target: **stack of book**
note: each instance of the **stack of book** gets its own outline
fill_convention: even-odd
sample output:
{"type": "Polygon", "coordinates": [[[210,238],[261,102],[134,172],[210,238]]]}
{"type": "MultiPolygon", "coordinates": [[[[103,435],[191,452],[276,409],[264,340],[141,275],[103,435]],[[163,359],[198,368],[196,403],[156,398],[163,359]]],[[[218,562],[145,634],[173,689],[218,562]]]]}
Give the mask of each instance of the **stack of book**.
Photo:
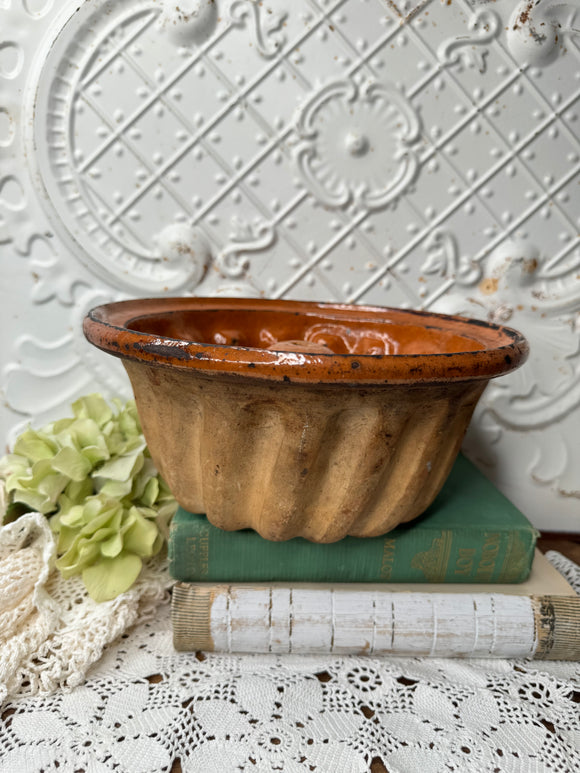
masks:
{"type": "Polygon", "coordinates": [[[526,657],[575,660],[580,658],[580,597],[535,547],[538,534],[527,519],[465,457],[460,456],[439,496],[423,516],[378,538],[346,538],[333,544],[317,544],[298,538],[283,542],[269,542],[251,530],[227,533],[210,524],[204,516],[179,509],[172,523],[169,544],[170,573],[176,581],[172,599],[173,642],[176,650],[269,653],[310,653],[482,657],[526,657]]]}

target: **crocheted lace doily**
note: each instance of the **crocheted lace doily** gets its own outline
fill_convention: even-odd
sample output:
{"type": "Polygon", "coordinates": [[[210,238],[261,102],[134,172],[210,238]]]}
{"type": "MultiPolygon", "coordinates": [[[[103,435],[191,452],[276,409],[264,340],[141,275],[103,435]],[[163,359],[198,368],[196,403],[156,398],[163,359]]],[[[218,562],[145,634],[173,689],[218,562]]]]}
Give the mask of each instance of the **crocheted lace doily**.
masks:
{"type": "Polygon", "coordinates": [[[168,589],[171,583],[162,560],[147,564],[133,587],[113,601],[100,604],[91,601],[79,577],[64,580],[54,568],[55,546],[54,539],[45,516],[35,513],[21,517],[15,522],[0,529],[0,703],[7,697],[50,693],[61,687],[73,687],[82,683],[90,666],[100,658],[105,647],[136,623],[150,619],[161,602],[168,599],[168,589]]]}
{"type": "MultiPolygon", "coordinates": [[[[168,604],[162,600],[155,616],[151,610],[163,595],[162,569],[148,591],[142,585],[102,612],[79,600],[78,584],[57,589],[54,577],[44,580],[38,559],[27,553],[25,577],[37,577],[33,602],[28,602],[22,581],[2,585],[2,594],[20,612],[2,618],[3,646],[19,654],[9,659],[0,651],[5,689],[21,696],[5,702],[0,721],[0,772],[73,771],[139,773],[169,771],[177,759],[186,773],[283,772],[359,773],[386,769],[391,773],[459,771],[531,773],[580,770],[580,667],[579,663],[490,660],[387,659],[354,657],[242,656],[179,654],[173,651],[168,604]],[[144,615],[150,618],[126,633],[97,660],[106,642],[144,615]],[[70,690],[90,662],[94,663],[82,685],[70,690]],[[50,691],[58,683],[66,688],[49,695],[25,695],[50,691]],[[39,630],[52,632],[38,648],[39,630]]],[[[42,522],[30,518],[26,539],[16,527],[13,540],[27,549],[42,545],[42,522]]],[[[580,568],[553,552],[549,559],[580,589],[580,568]]]]}

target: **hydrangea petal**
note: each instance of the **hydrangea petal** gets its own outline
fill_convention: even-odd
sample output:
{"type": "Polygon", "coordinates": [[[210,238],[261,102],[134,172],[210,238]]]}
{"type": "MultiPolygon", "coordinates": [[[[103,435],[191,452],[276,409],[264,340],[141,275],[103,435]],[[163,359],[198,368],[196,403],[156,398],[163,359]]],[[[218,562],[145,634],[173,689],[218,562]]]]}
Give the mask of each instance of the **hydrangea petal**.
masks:
{"type": "Polygon", "coordinates": [[[81,504],[89,497],[93,494],[93,482],[88,478],[80,482],[72,481],[70,482],[61,496],[58,501],[61,511],[65,511],[74,506],[81,504]]]}
{"type": "Polygon", "coordinates": [[[53,516],[50,521],[50,526],[54,532],[58,533],[57,551],[60,556],[69,551],[78,535],[77,530],[73,528],[69,528],[65,526],[54,526],[55,519],[59,516],[53,516]]]}
{"type": "Polygon", "coordinates": [[[67,513],[60,514],[59,519],[59,523],[69,527],[75,527],[84,524],[84,510],[83,505],[77,505],[70,508],[67,513]]]}
{"type": "Polygon", "coordinates": [[[124,481],[108,480],[102,485],[99,485],[99,494],[114,499],[122,499],[130,494],[132,490],[132,482],[130,478],[124,481]]]}
{"type": "Polygon", "coordinates": [[[142,560],[134,554],[123,552],[119,556],[112,558],[103,558],[97,563],[83,570],[82,577],[84,583],[91,598],[97,602],[102,602],[112,600],[120,594],[128,590],[138,577],[142,567],[142,560]]]}
{"type": "Polygon", "coordinates": [[[56,472],[52,472],[49,460],[41,460],[33,465],[31,475],[22,477],[11,483],[6,485],[7,490],[11,495],[12,501],[21,502],[28,505],[35,511],[47,514],[56,509],[56,502],[69,481],[68,477],[56,472]]]}
{"type": "Polygon", "coordinates": [[[56,421],[44,428],[44,431],[55,435],[59,435],[66,432],[69,428],[75,424],[76,420],[73,418],[68,417],[68,418],[61,419],[56,421]]]}
{"type": "Polygon", "coordinates": [[[27,457],[17,454],[8,454],[1,459],[0,460],[0,478],[6,480],[12,475],[21,475],[25,474],[29,467],[29,462],[27,457]]]}
{"type": "Polygon", "coordinates": [[[83,446],[82,450],[83,456],[85,456],[93,468],[103,461],[110,459],[110,454],[106,446],[103,447],[94,445],[92,446],[83,446]]]}
{"type": "Polygon", "coordinates": [[[32,429],[28,429],[22,433],[15,443],[14,449],[14,453],[20,455],[25,456],[33,462],[39,461],[43,459],[50,459],[54,454],[56,450],[56,445],[45,435],[32,429]]]}
{"type": "Polygon", "coordinates": [[[96,474],[98,477],[110,479],[117,481],[125,481],[130,479],[141,469],[144,460],[142,455],[143,447],[133,452],[108,461],[100,468],[96,474]]]}
{"type": "Polygon", "coordinates": [[[48,513],[55,509],[58,498],[65,488],[68,480],[64,475],[53,473],[47,475],[46,474],[38,485],[39,491],[44,494],[50,507],[49,507],[41,512],[48,513]]]}
{"type": "Polygon", "coordinates": [[[153,550],[158,533],[157,526],[151,521],[143,517],[137,508],[133,507],[130,512],[134,516],[135,521],[131,528],[124,535],[124,543],[125,549],[145,558],[153,555],[153,550]]]}
{"type": "Polygon", "coordinates": [[[122,431],[128,436],[135,435],[140,435],[142,431],[136,409],[132,403],[128,403],[124,410],[121,411],[119,415],[119,424],[122,431]]]}
{"type": "Polygon", "coordinates": [[[101,545],[100,549],[103,556],[111,558],[117,556],[123,548],[123,541],[122,537],[119,533],[115,533],[108,540],[101,542],[101,545]]]}
{"type": "Polygon", "coordinates": [[[87,418],[85,419],[78,419],[74,421],[70,428],[72,434],[80,447],[84,448],[89,447],[97,447],[107,452],[106,444],[99,426],[93,419],[87,418]]]}
{"type": "Polygon", "coordinates": [[[103,508],[99,514],[89,518],[85,516],[85,524],[81,530],[80,534],[85,537],[90,537],[102,529],[107,528],[118,529],[122,523],[123,508],[120,504],[111,500],[106,500],[107,504],[103,506],[103,508]]]}
{"type": "Polygon", "coordinates": [[[88,418],[93,419],[100,428],[112,419],[113,413],[110,407],[105,400],[100,394],[95,393],[78,399],[72,405],[73,412],[76,418],[88,418]]]}
{"type": "Polygon", "coordinates": [[[152,507],[156,501],[159,494],[159,483],[157,478],[150,478],[146,485],[143,493],[141,497],[142,504],[152,507]]]}
{"type": "Polygon", "coordinates": [[[50,508],[50,502],[46,496],[32,491],[21,491],[17,492],[14,492],[13,497],[16,502],[27,506],[31,511],[45,514],[49,512],[50,508]]]}
{"type": "Polygon", "coordinates": [[[89,567],[100,554],[99,544],[85,543],[81,544],[81,540],[77,539],[66,553],[58,558],[55,563],[57,568],[66,580],[89,567]]]}

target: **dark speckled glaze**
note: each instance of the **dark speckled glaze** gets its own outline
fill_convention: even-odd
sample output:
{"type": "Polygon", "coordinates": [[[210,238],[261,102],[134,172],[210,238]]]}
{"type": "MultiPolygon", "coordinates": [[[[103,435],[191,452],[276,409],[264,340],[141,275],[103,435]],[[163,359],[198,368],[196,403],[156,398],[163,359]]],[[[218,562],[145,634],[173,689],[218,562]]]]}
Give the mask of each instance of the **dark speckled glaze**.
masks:
{"type": "Polygon", "coordinates": [[[346,535],[369,536],[384,533],[423,512],[440,489],[452,465],[475,406],[488,380],[521,366],[528,354],[527,341],[517,331],[475,320],[414,311],[303,302],[242,299],[170,298],[128,301],[97,307],[84,320],[85,335],[94,345],[122,359],[131,379],[143,427],[153,458],[182,506],[206,514],[215,525],[227,529],[254,528],[267,538],[277,540],[300,536],[319,542],[332,542],[346,535]]]}
{"type": "Polygon", "coordinates": [[[86,337],[98,347],[125,359],[213,373],[221,373],[280,381],[288,379],[305,383],[348,381],[356,384],[382,382],[412,383],[464,379],[491,378],[515,369],[527,356],[528,348],[524,337],[516,331],[476,320],[420,312],[373,307],[323,304],[303,302],[235,299],[170,298],[120,302],[99,307],[89,312],[84,325],[86,337]],[[286,352],[275,348],[275,342],[304,341],[304,352],[286,352]],[[307,342],[326,345],[334,354],[307,353],[307,342]]]}

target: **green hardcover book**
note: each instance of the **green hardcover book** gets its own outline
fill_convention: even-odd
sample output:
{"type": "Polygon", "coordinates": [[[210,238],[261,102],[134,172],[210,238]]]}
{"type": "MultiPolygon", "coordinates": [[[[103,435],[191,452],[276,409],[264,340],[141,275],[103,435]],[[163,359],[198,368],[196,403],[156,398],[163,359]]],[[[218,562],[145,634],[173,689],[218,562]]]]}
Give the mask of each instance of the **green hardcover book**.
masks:
{"type": "Polygon", "coordinates": [[[529,575],[538,533],[523,514],[469,461],[460,454],[444,487],[430,508],[420,517],[380,537],[370,538],[348,537],[332,544],[316,544],[301,538],[280,542],[267,541],[251,529],[229,533],[211,525],[204,515],[189,513],[180,507],[172,522],[169,541],[170,573],[175,580],[186,582],[319,582],[516,583],[524,581],[529,575]]]}

